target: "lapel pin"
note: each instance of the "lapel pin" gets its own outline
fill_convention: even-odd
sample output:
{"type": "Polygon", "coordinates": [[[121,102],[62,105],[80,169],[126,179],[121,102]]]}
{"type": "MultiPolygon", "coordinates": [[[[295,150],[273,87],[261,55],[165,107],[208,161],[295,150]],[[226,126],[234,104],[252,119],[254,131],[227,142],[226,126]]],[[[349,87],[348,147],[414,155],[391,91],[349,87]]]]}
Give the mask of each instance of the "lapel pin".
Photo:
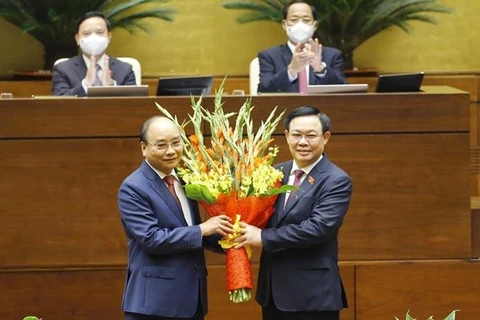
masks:
{"type": "Polygon", "coordinates": [[[315,181],[313,177],[312,176],[308,176],[308,179],[307,179],[310,184],[314,184],[315,181]]]}

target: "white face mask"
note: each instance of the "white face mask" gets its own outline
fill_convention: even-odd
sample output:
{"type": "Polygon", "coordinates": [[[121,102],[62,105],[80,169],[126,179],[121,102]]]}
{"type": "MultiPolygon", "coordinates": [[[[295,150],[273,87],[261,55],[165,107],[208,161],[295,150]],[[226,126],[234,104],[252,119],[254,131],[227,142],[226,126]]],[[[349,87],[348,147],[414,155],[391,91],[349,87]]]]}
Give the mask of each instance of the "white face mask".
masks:
{"type": "Polygon", "coordinates": [[[103,53],[106,49],[107,48],[109,43],[109,39],[108,37],[100,36],[96,34],[91,34],[90,36],[82,38],[80,38],[79,43],[81,48],[83,52],[89,55],[99,55],[103,53]]]}
{"type": "Polygon", "coordinates": [[[297,23],[291,26],[287,26],[286,28],[286,32],[288,37],[292,42],[296,44],[299,43],[306,43],[313,36],[314,30],[314,24],[306,24],[302,22],[297,22],[297,23]]]}

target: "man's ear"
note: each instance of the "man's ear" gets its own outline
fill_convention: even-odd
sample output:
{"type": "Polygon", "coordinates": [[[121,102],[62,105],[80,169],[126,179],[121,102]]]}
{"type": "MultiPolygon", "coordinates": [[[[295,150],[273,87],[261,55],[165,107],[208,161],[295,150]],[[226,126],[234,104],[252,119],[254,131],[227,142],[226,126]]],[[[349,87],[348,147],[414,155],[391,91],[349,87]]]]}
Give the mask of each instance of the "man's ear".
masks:
{"type": "Polygon", "coordinates": [[[281,23],[282,24],[282,28],[286,31],[287,26],[287,22],[284,18],[281,23]]]}
{"type": "Polygon", "coordinates": [[[318,27],[318,21],[314,21],[314,31],[316,31],[318,27]]]}
{"type": "Polygon", "coordinates": [[[146,151],[147,145],[145,142],[141,141],[140,143],[140,147],[142,152],[142,154],[145,158],[146,155],[146,151]]]}
{"type": "Polygon", "coordinates": [[[331,136],[331,132],[330,131],[326,131],[323,135],[324,139],[324,144],[325,146],[328,142],[331,136]]]}
{"type": "Polygon", "coordinates": [[[80,38],[80,37],[78,33],[75,34],[75,39],[78,47],[80,44],[79,42],[80,38]]]}

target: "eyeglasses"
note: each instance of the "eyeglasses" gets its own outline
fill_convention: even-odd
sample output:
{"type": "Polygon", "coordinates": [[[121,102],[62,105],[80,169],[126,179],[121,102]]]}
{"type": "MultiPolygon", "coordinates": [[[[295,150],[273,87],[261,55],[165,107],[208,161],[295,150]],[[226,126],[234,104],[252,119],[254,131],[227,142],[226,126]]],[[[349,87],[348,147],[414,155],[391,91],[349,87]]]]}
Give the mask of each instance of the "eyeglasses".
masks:
{"type": "Polygon", "coordinates": [[[151,143],[147,142],[147,144],[151,145],[160,151],[164,151],[168,149],[169,145],[170,146],[175,149],[180,147],[183,146],[182,141],[172,141],[174,142],[167,143],[163,142],[155,143],[151,143]]]}
{"type": "Polygon", "coordinates": [[[288,134],[291,140],[295,142],[299,142],[302,138],[306,138],[304,139],[309,142],[313,142],[317,139],[323,135],[313,134],[314,133],[309,134],[291,133],[290,133],[288,134]]]}

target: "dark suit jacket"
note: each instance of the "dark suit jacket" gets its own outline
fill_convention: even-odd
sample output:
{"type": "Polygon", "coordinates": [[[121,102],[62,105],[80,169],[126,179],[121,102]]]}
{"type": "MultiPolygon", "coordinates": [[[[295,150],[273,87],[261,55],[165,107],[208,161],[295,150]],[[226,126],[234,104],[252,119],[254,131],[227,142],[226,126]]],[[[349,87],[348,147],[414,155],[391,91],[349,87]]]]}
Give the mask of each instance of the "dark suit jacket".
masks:
{"type": "MultiPolygon", "coordinates": [[[[86,96],[86,93],[81,83],[85,77],[87,72],[87,67],[81,54],[58,64],[53,67],[52,80],[52,95],[69,95],[86,96]]],[[[109,67],[112,72],[111,78],[116,81],[118,85],[135,85],[135,75],[130,64],[121,61],[111,56],[109,58],[109,67]]]]}
{"type": "Polygon", "coordinates": [[[128,242],[128,266],[122,306],[123,312],[128,312],[158,316],[187,318],[193,316],[200,301],[204,314],[208,312],[207,303],[207,272],[203,248],[203,244],[200,227],[196,224],[201,223],[197,202],[189,200],[194,226],[188,226],[176,201],[169,192],[167,186],[149,165],[144,161],[140,167],[124,180],[120,188],[118,196],[118,203],[121,219],[128,242]]]}
{"type": "MultiPolygon", "coordinates": [[[[286,43],[263,51],[258,54],[260,69],[260,81],[258,87],[258,92],[298,92],[298,79],[292,82],[289,81],[287,70],[292,58],[292,52],[286,43]]],[[[327,72],[324,77],[319,77],[313,73],[311,67],[309,74],[309,84],[315,85],[328,84],[343,84],[347,83],[343,69],[343,58],[340,50],[333,48],[324,46],[322,49],[322,61],[326,63],[327,67],[327,72]]]]}
{"type": "MultiPolygon", "coordinates": [[[[352,184],[348,175],[334,164],[325,155],[305,178],[284,209],[285,193],[279,196],[275,205],[275,211],[261,235],[263,247],[261,256],[256,301],[265,307],[271,296],[277,309],[285,311],[314,311],[339,310],[348,306],[338,266],[338,248],[337,235],[349,206],[352,190],[352,184]]],[[[278,165],[284,172],[284,184],[286,184],[292,167],[292,160],[278,165]]]]}

